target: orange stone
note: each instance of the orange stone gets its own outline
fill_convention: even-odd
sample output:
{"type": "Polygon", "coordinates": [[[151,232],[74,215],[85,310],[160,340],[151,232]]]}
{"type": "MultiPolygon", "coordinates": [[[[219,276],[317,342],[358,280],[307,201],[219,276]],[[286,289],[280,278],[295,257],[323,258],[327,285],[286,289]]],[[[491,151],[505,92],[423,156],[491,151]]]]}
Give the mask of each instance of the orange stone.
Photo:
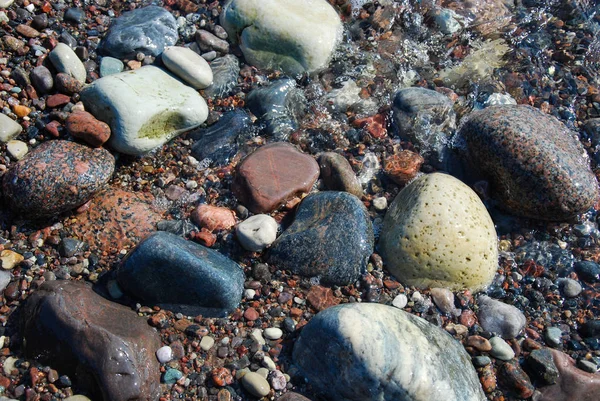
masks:
{"type": "Polygon", "coordinates": [[[200,204],[192,213],[191,218],[197,225],[210,231],[221,230],[227,230],[236,225],[236,222],[234,212],[229,209],[222,207],[218,207],[205,204],[200,204]]]}
{"type": "Polygon", "coordinates": [[[307,295],[307,301],[312,307],[318,311],[321,311],[332,306],[339,304],[340,301],[335,297],[331,288],[322,287],[317,285],[312,287],[307,295]]]}
{"type": "Polygon", "coordinates": [[[22,118],[30,114],[31,110],[31,109],[25,106],[21,105],[16,105],[12,107],[14,112],[19,118],[22,118]]]}
{"type": "Polygon", "coordinates": [[[391,179],[399,185],[406,185],[410,180],[414,179],[417,175],[421,166],[424,162],[423,157],[416,153],[408,150],[403,150],[399,152],[387,157],[384,162],[384,171],[391,179]]]}

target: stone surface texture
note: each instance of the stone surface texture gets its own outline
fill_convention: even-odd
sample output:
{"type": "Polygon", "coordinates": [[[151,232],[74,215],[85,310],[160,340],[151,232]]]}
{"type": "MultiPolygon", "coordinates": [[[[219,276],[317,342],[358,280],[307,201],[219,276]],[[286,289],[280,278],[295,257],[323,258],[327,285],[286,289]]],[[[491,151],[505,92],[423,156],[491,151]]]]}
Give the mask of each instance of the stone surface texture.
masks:
{"type": "Polygon", "coordinates": [[[372,225],[366,209],[358,198],[347,192],[325,191],[307,196],[298,207],[293,224],[283,232],[279,238],[273,243],[268,258],[269,262],[280,269],[286,269],[303,276],[319,277],[323,284],[346,285],[356,281],[366,269],[367,262],[373,251],[374,238],[372,225]]]}
{"type": "Polygon", "coordinates": [[[226,30],[230,38],[239,38],[240,47],[247,62],[260,68],[279,69],[289,74],[298,74],[312,71],[325,67],[342,36],[342,26],[340,18],[326,0],[307,0],[300,2],[293,0],[231,0],[226,5],[221,15],[221,24],[226,30]]]}
{"type": "Polygon", "coordinates": [[[86,202],[107,183],[113,173],[115,166],[115,159],[106,149],[94,149],[72,142],[61,140],[54,140],[45,142],[33,150],[21,161],[12,165],[3,177],[2,188],[5,199],[12,209],[27,218],[51,217],[79,206],[86,202]]]}
{"type": "Polygon", "coordinates": [[[196,91],[177,80],[159,68],[152,66],[146,66],[136,70],[110,75],[97,80],[82,91],[81,98],[86,108],[98,119],[107,123],[110,127],[112,132],[109,144],[120,152],[133,155],[142,155],[160,146],[182,133],[197,127],[205,121],[208,115],[208,108],[206,102],[196,91]]]}
{"type": "Polygon", "coordinates": [[[148,401],[159,399],[159,366],[154,354],[161,344],[158,333],[133,311],[129,308],[109,301],[94,293],[90,287],[80,282],[66,281],[45,282],[41,288],[29,297],[24,308],[24,320],[22,324],[22,334],[25,340],[25,354],[77,378],[80,385],[86,385],[97,394],[95,399],[102,399],[106,401],[127,401],[131,400],[148,401]]]}
{"type": "Polygon", "coordinates": [[[447,400],[482,401],[486,399],[469,356],[461,345],[443,330],[422,319],[395,308],[379,304],[364,303],[360,304],[345,304],[326,309],[315,316],[303,329],[294,347],[293,356],[295,362],[314,388],[328,399],[365,401],[402,399],[418,401],[447,400]]]}
{"type": "Polygon", "coordinates": [[[379,243],[380,252],[386,267],[402,284],[420,287],[444,287],[454,290],[468,288],[472,290],[482,289],[491,283],[498,265],[497,237],[493,221],[476,193],[459,180],[446,174],[435,173],[419,177],[401,191],[389,207],[385,217],[379,243]]]}
{"type": "Polygon", "coordinates": [[[518,106],[504,105],[488,107],[482,111],[473,113],[462,127],[460,133],[466,144],[468,157],[473,163],[491,182],[492,196],[499,201],[499,206],[516,215],[547,220],[561,220],[571,218],[580,213],[587,212],[599,199],[598,184],[590,168],[587,156],[575,133],[571,132],[558,120],[530,106],[518,106]]]}
{"type": "Polygon", "coordinates": [[[144,239],[136,248],[129,253],[118,269],[117,280],[122,289],[143,301],[171,310],[192,315],[215,316],[223,316],[239,305],[243,291],[244,273],[239,265],[216,251],[166,232],[157,232],[144,239]]]}
{"type": "Polygon", "coordinates": [[[234,184],[232,189],[240,201],[253,213],[269,213],[293,197],[310,191],[319,174],[319,167],[317,163],[311,156],[301,153],[293,145],[282,143],[273,143],[260,148],[243,160],[238,166],[234,184]]]}

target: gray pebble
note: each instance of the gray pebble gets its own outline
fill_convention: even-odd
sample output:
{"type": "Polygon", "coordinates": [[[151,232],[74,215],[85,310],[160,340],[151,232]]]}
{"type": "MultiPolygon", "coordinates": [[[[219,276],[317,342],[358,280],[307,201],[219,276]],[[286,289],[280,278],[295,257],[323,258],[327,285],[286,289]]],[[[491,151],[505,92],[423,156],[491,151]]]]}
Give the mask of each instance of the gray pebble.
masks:
{"type": "Polygon", "coordinates": [[[493,337],[489,340],[492,347],[490,353],[494,358],[506,361],[510,360],[514,358],[515,354],[513,350],[509,344],[500,337],[493,337]]]}
{"type": "Polygon", "coordinates": [[[566,278],[562,280],[561,279],[560,284],[563,294],[567,297],[576,297],[582,292],[582,288],[581,284],[577,281],[569,278],[566,278]]]}
{"type": "Polygon", "coordinates": [[[548,327],[544,332],[544,337],[546,341],[547,344],[553,347],[558,347],[561,343],[562,331],[560,328],[554,327],[548,327]]]}
{"type": "Polygon", "coordinates": [[[253,372],[248,372],[243,376],[241,380],[244,387],[248,392],[255,396],[260,398],[265,396],[269,394],[270,388],[269,384],[260,374],[253,372]]]}

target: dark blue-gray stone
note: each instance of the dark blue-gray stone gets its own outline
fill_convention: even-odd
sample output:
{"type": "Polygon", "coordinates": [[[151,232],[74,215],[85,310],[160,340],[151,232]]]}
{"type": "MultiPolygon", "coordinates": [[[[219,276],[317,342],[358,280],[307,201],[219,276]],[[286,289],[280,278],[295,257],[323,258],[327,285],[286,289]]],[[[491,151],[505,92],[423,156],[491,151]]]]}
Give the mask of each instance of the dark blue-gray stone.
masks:
{"type": "Polygon", "coordinates": [[[124,13],[112,23],[106,35],[102,40],[98,49],[101,55],[106,55],[121,59],[132,58],[139,52],[156,57],[163,52],[165,47],[175,45],[178,39],[177,23],[173,15],[161,7],[155,6],[149,6],[124,13]]]}
{"type": "Polygon", "coordinates": [[[211,98],[222,97],[228,95],[236,86],[238,82],[238,77],[240,70],[239,61],[234,55],[227,55],[213,60],[210,64],[213,74],[213,81],[212,85],[205,89],[204,92],[205,96],[211,98]]]}
{"type": "Polygon", "coordinates": [[[459,130],[459,137],[466,147],[465,156],[482,175],[490,181],[492,197],[498,201],[498,206],[516,215],[545,220],[565,220],[587,211],[597,202],[599,195],[597,181],[591,169],[585,151],[576,134],[555,118],[529,106],[521,105],[502,105],[490,107],[472,114],[459,130]]]}
{"type": "Polygon", "coordinates": [[[231,260],[216,251],[166,232],[157,232],[148,237],[129,253],[117,271],[117,280],[121,288],[126,292],[148,304],[157,305],[162,308],[191,315],[199,315],[215,317],[225,315],[237,307],[241,299],[245,277],[242,268],[231,260]]]}
{"type": "Polygon", "coordinates": [[[226,113],[214,124],[207,128],[197,129],[188,134],[188,138],[196,140],[191,149],[191,153],[193,157],[200,161],[205,159],[209,159],[212,165],[217,166],[227,165],[236,154],[238,150],[239,139],[244,138],[248,139],[253,134],[253,124],[248,113],[242,109],[236,109],[236,110],[226,113]]]}
{"type": "Polygon", "coordinates": [[[82,23],[85,19],[86,15],[84,10],[79,8],[70,8],[65,11],[64,16],[65,21],[69,21],[77,23],[82,23]]]}
{"type": "Polygon", "coordinates": [[[393,105],[393,124],[397,135],[406,140],[411,141],[428,162],[440,168],[444,168],[449,156],[450,140],[456,128],[456,118],[453,109],[453,102],[447,97],[435,91],[418,87],[402,89],[395,94],[393,105]]]}
{"type": "Polygon", "coordinates": [[[326,399],[341,401],[407,400],[416,401],[449,400],[460,401],[482,401],[486,399],[468,354],[462,345],[442,329],[420,318],[393,307],[374,303],[353,303],[331,307],[317,314],[302,330],[293,350],[294,361],[311,386],[326,399]]]}
{"type": "Polygon", "coordinates": [[[574,264],[574,268],[580,279],[587,282],[591,283],[600,282],[600,265],[592,261],[579,261],[574,264]]]}
{"type": "Polygon", "coordinates": [[[582,325],[579,330],[580,334],[585,338],[589,338],[598,337],[600,338],[600,319],[597,319],[593,320],[589,320],[582,325]]]}
{"type": "Polygon", "coordinates": [[[298,128],[298,122],[306,113],[306,100],[301,90],[297,88],[294,80],[286,78],[275,81],[267,86],[253,89],[248,96],[246,104],[250,111],[265,124],[265,130],[267,135],[278,141],[286,141],[290,134],[298,128]]]}
{"type": "Polygon", "coordinates": [[[356,281],[365,270],[369,258],[373,252],[374,240],[373,227],[365,207],[357,197],[346,192],[326,191],[307,196],[298,207],[294,222],[272,245],[268,258],[269,262],[280,269],[285,269],[304,276],[320,278],[323,284],[348,285],[356,281]]]}

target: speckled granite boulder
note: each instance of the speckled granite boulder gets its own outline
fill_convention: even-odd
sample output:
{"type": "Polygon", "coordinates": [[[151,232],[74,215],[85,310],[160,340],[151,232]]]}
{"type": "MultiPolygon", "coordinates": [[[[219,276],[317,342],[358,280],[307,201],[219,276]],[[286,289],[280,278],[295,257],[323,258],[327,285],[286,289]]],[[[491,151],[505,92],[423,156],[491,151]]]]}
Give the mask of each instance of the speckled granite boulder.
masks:
{"type": "Polygon", "coordinates": [[[41,144],[20,161],[12,165],[3,177],[2,184],[3,195],[11,209],[27,218],[51,217],[70,210],[86,202],[107,183],[113,173],[115,166],[114,157],[105,149],[100,148],[95,149],[73,142],[61,140],[52,140],[41,144]]]}
{"type": "Polygon", "coordinates": [[[469,159],[491,182],[492,195],[499,201],[499,206],[516,215],[547,220],[561,220],[570,218],[591,208],[598,199],[598,184],[590,168],[584,149],[574,134],[555,118],[529,106],[518,106],[504,105],[490,107],[472,114],[460,130],[460,134],[466,144],[469,159]]]}
{"type": "Polygon", "coordinates": [[[162,7],[150,6],[123,13],[119,18],[113,21],[106,35],[102,40],[99,47],[99,51],[102,55],[111,56],[119,59],[128,58],[135,58],[136,53],[141,52],[147,55],[157,56],[163,51],[165,47],[175,45],[178,39],[177,23],[173,15],[162,7]]]}
{"type": "Polygon", "coordinates": [[[192,315],[214,316],[223,316],[238,306],[241,299],[245,277],[242,269],[234,262],[216,251],[166,232],[157,232],[144,239],[136,248],[129,253],[118,269],[117,280],[123,290],[147,303],[167,309],[192,315]]]}
{"type": "Polygon", "coordinates": [[[422,288],[431,287],[444,287],[454,290],[464,289],[479,290],[490,284],[496,272],[498,260],[497,237],[493,221],[476,193],[458,179],[446,174],[435,173],[419,177],[401,191],[390,206],[384,220],[384,224],[380,237],[379,247],[385,266],[401,283],[422,288]]]}
{"type": "Polygon", "coordinates": [[[108,143],[119,152],[132,155],[141,155],[161,146],[175,137],[202,124],[208,116],[208,107],[205,101],[195,90],[176,79],[161,69],[153,66],[146,66],[136,70],[110,75],[97,80],[81,91],[81,98],[87,110],[97,118],[110,126],[112,134],[108,143]]]}
{"type": "Polygon", "coordinates": [[[326,66],[335,48],[342,37],[342,26],[340,18],[326,0],[306,0],[302,1],[292,0],[230,0],[225,6],[221,15],[221,24],[233,40],[239,39],[241,49],[247,62],[261,68],[280,69],[286,73],[295,74],[317,70],[326,66]]]}
{"type": "Polygon", "coordinates": [[[81,282],[67,281],[53,281],[45,283],[27,299],[23,312],[22,331],[25,355],[35,359],[75,378],[77,385],[85,387],[95,395],[94,400],[115,401],[125,401],[130,400],[149,401],[158,399],[160,374],[159,365],[154,354],[161,345],[158,333],[133,311],[129,308],[109,301],[96,294],[89,286],[81,282]]]}
{"type": "Polygon", "coordinates": [[[324,284],[345,285],[353,283],[365,271],[368,260],[372,253],[374,240],[372,225],[366,209],[360,200],[355,196],[345,192],[326,191],[307,196],[297,209],[294,222],[272,245],[268,258],[268,262],[280,269],[285,269],[304,276],[319,277],[324,284]]]}
{"type": "Polygon", "coordinates": [[[400,400],[423,401],[441,400],[462,401],[482,401],[486,399],[470,359],[463,346],[442,329],[420,318],[393,307],[370,303],[355,303],[331,307],[317,314],[303,329],[294,347],[293,356],[295,362],[311,385],[327,399],[343,401],[400,400]]]}

